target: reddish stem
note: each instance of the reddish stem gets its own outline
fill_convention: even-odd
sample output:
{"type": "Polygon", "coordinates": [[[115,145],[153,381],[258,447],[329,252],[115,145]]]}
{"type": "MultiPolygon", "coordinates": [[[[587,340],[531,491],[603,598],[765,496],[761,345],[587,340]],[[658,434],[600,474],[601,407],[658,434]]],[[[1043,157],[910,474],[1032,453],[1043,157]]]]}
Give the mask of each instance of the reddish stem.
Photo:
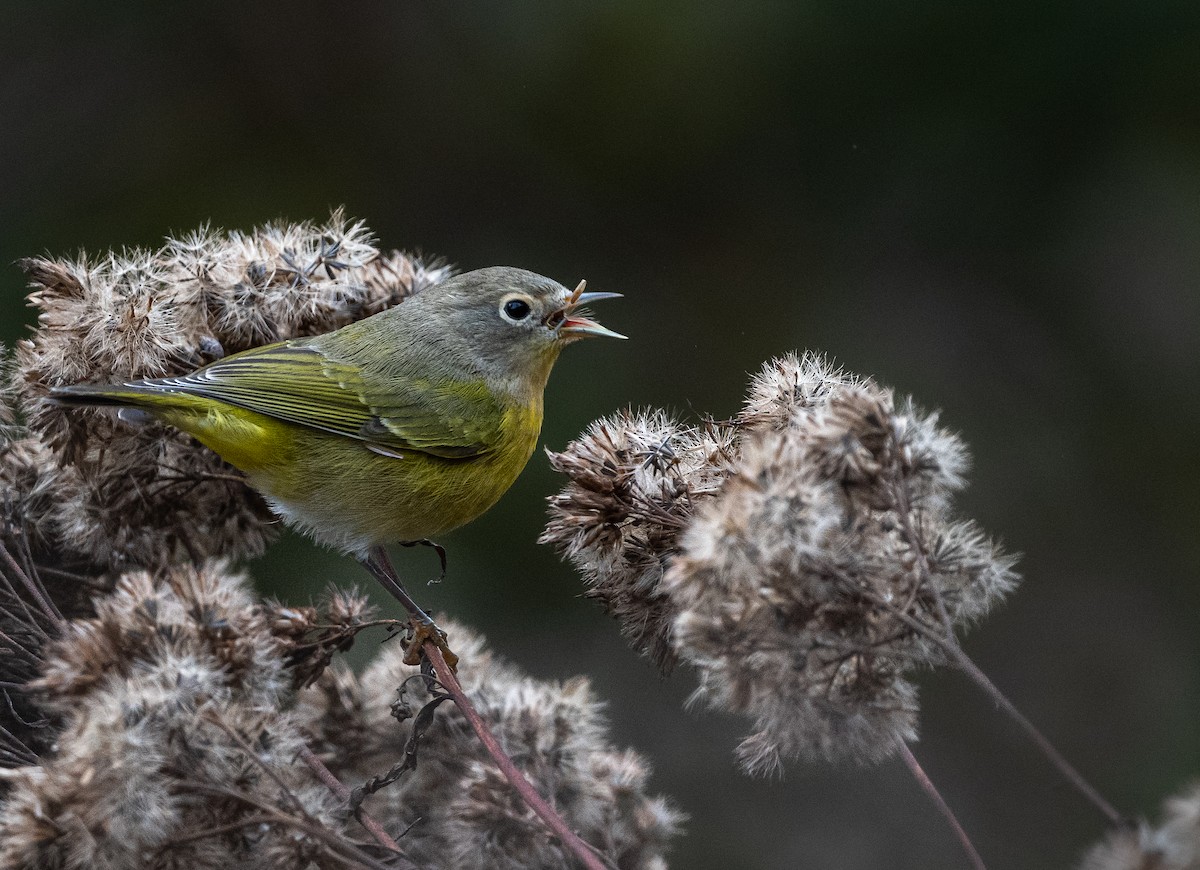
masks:
{"type": "Polygon", "coordinates": [[[1119,827],[1129,823],[1127,819],[1101,795],[1037,728],[966,654],[957,643],[946,647],[955,663],[965,674],[991,697],[994,702],[1012,718],[1034,744],[1059,772],[1065,778],[1106,817],[1111,825],[1119,827]]]}
{"type": "MultiPolygon", "coordinates": [[[[314,772],[319,779],[342,801],[349,801],[351,796],[350,789],[340,781],[308,747],[304,746],[300,751],[300,757],[314,772]]],[[[357,813],[357,818],[363,826],[381,846],[392,851],[398,856],[403,854],[399,846],[378,821],[360,808],[357,813]]],[[[399,863],[393,864],[400,870],[418,870],[416,866],[398,857],[399,863]]]]}
{"type": "Polygon", "coordinates": [[[930,636],[946,651],[957,666],[984,691],[1021,727],[1034,744],[1060,773],[1116,827],[1128,822],[1083,776],[969,657],[962,648],[954,629],[954,625],[938,586],[929,582],[932,574],[925,548],[912,523],[911,517],[912,509],[905,484],[897,473],[894,485],[895,509],[905,538],[917,556],[922,584],[932,591],[945,637],[930,636]]]}
{"type": "Polygon", "coordinates": [[[423,651],[431,663],[439,681],[451,696],[494,761],[524,802],[543,820],[568,850],[576,856],[588,870],[608,870],[596,851],[569,828],[562,816],[545,801],[502,748],[488,726],[466,695],[455,674],[447,664],[440,650],[431,639],[423,643],[423,651]]]}
{"type": "Polygon", "coordinates": [[[49,619],[61,627],[66,621],[62,614],[47,596],[43,587],[31,579],[16,561],[1,541],[0,544],[0,556],[10,569],[18,578],[49,619]]]}
{"type": "Polygon", "coordinates": [[[953,831],[962,846],[975,870],[986,870],[984,863],[966,832],[932,781],[925,772],[905,742],[897,738],[896,744],[902,758],[913,776],[933,802],[953,831]]]}

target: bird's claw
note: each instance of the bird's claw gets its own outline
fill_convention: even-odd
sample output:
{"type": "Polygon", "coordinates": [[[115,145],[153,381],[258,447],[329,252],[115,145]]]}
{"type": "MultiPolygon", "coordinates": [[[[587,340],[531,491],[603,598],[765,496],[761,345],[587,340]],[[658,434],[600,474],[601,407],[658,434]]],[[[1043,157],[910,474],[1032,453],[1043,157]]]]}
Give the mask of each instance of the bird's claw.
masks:
{"type": "Polygon", "coordinates": [[[404,663],[411,666],[420,665],[422,660],[423,646],[426,641],[430,641],[438,648],[451,671],[456,672],[459,658],[448,646],[446,633],[437,627],[435,623],[426,617],[425,619],[414,616],[410,619],[411,635],[405,648],[404,663]]]}
{"type": "Polygon", "coordinates": [[[437,579],[429,581],[431,583],[439,583],[445,578],[447,571],[447,554],[444,547],[429,539],[419,539],[421,540],[403,541],[399,544],[404,547],[427,546],[435,550],[439,558],[441,573],[437,579]]]}

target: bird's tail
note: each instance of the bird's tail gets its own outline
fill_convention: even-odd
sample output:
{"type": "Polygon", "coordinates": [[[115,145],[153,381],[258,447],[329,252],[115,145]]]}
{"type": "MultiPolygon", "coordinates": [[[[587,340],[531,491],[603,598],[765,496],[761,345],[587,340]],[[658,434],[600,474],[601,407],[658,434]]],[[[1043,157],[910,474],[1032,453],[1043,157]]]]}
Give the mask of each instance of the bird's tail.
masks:
{"type": "Polygon", "coordinates": [[[114,407],[120,419],[133,424],[143,424],[156,420],[166,423],[194,437],[242,470],[276,457],[277,441],[269,441],[272,435],[278,436],[280,426],[265,432],[260,415],[209,398],[184,392],[175,384],[156,379],[115,384],[78,384],[52,388],[46,400],[61,406],[82,407],[114,407]]]}
{"type": "Polygon", "coordinates": [[[128,384],[78,384],[51,388],[47,399],[55,404],[67,406],[109,406],[142,408],[147,409],[162,408],[164,404],[164,395],[162,391],[135,383],[128,384]]]}
{"type": "Polygon", "coordinates": [[[181,421],[182,418],[205,410],[206,400],[172,389],[165,388],[154,381],[137,381],[121,384],[78,384],[52,388],[47,398],[52,403],[65,406],[115,407],[119,409],[118,416],[129,423],[143,423],[154,417],[164,419],[178,427],[188,429],[181,421]]]}

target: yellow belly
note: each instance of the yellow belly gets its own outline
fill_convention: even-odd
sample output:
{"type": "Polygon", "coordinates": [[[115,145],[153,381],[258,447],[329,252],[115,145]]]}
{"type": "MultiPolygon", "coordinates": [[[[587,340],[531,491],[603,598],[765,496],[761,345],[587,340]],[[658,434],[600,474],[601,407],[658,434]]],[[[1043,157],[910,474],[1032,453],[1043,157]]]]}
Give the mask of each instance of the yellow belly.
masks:
{"type": "Polygon", "coordinates": [[[401,458],[382,456],[367,449],[364,442],[289,423],[231,406],[210,404],[205,412],[177,411],[160,413],[165,421],[191,434],[246,474],[251,485],[261,492],[288,523],[311,535],[316,541],[360,556],[373,545],[431,538],[463,525],[489,509],[514,482],[536,447],[542,416],[540,401],[536,407],[510,409],[503,422],[504,437],[494,449],[475,457],[456,460],[443,459],[413,450],[401,450],[401,458]]]}

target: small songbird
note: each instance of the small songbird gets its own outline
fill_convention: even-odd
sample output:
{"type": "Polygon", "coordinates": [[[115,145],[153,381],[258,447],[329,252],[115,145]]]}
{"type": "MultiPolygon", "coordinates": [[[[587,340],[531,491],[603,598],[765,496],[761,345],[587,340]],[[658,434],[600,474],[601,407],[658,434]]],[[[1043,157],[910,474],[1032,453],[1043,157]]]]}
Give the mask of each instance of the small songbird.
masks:
{"type": "Polygon", "coordinates": [[[581,305],[621,294],[584,292],[584,281],[573,292],[551,279],[512,267],[491,267],[458,275],[413,296],[393,308],[324,335],[279,342],[225,357],[187,375],[106,385],[80,384],[52,389],[50,398],[59,404],[117,406],[128,420],[155,418],[188,433],[241,471],[285,521],[318,541],[356,556],[409,610],[425,637],[437,629],[401,586],[384,549],[386,544],[422,542],[465,524],[489,509],[514,482],[535,449],[543,417],[543,392],[553,365],[564,346],[587,336],[623,337],[578,312],[581,305]]]}

